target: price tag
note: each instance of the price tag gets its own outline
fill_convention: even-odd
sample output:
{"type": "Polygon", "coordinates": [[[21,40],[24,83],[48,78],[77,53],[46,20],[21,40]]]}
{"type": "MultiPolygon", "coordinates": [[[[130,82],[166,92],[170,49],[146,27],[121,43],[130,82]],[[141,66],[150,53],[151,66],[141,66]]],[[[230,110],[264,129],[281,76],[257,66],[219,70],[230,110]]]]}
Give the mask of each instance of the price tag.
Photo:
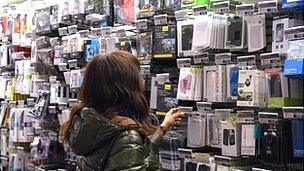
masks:
{"type": "Polygon", "coordinates": [[[208,10],[207,5],[203,5],[201,6],[196,6],[192,7],[193,13],[194,16],[205,15],[207,14],[208,10]]]}
{"type": "Polygon", "coordinates": [[[168,24],[168,15],[167,14],[163,14],[161,15],[155,15],[154,18],[154,24],[157,25],[161,25],[168,24]]]}
{"type": "Polygon", "coordinates": [[[236,5],[236,13],[238,16],[242,16],[253,15],[254,13],[254,4],[245,4],[241,5],[236,5]]]}
{"type": "Polygon", "coordinates": [[[169,27],[167,26],[163,26],[162,28],[162,32],[167,32],[169,29],[169,27]]]}
{"type": "Polygon", "coordinates": [[[178,68],[181,68],[190,67],[191,63],[191,58],[185,58],[181,59],[177,59],[177,64],[178,68]]]}
{"type": "Polygon", "coordinates": [[[164,89],[167,91],[171,91],[172,85],[170,84],[164,84],[164,89]]]}
{"type": "Polygon", "coordinates": [[[208,52],[204,52],[206,53],[198,54],[194,55],[193,58],[194,64],[208,64],[209,62],[209,53],[208,52]]]}
{"type": "Polygon", "coordinates": [[[277,5],[277,0],[270,0],[272,1],[268,1],[258,2],[258,12],[261,13],[265,13],[276,12],[278,8],[277,5]]]}
{"type": "Polygon", "coordinates": [[[222,13],[229,12],[230,10],[230,2],[228,1],[224,1],[226,2],[222,2],[214,3],[213,6],[213,11],[217,13],[222,13]]]}

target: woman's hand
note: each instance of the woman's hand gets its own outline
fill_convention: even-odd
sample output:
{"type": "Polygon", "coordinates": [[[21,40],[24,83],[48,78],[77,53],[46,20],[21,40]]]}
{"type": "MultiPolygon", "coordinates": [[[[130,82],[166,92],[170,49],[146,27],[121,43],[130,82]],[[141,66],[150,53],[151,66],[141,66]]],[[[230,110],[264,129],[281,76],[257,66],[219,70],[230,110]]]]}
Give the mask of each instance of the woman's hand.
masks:
{"type": "Polygon", "coordinates": [[[171,109],[170,110],[170,111],[166,113],[165,117],[161,125],[160,126],[166,131],[168,131],[172,126],[181,122],[183,115],[178,108],[173,108],[171,109]]]}

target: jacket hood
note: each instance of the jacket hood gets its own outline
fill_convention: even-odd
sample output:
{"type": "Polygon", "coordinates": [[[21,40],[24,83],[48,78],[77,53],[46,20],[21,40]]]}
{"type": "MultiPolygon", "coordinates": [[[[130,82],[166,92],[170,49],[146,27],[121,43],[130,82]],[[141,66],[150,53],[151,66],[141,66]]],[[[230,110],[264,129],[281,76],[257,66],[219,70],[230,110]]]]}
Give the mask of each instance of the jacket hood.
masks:
{"type": "Polygon", "coordinates": [[[126,130],[131,129],[139,129],[141,126],[133,120],[127,117],[120,116],[116,116],[110,120],[104,117],[91,108],[84,107],[79,111],[75,114],[73,121],[73,126],[72,126],[68,142],[73,151],[77,155],[85,155],[93,151],[98,148],[108,144],[114,136],[116,136],[126,130]]]}

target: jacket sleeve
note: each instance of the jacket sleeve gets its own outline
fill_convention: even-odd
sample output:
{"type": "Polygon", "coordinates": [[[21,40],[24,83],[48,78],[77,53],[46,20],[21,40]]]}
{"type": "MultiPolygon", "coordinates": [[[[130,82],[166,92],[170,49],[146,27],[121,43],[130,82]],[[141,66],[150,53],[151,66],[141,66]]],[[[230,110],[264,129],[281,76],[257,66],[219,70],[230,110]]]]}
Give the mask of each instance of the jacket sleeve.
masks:
{"type": "Polygon", "coordinates": [[[145,159],[145,153],[144,148],[143,141],[139,133],[135,131],[127,131],[119,138],[118,138],[113,146],[111,151],[110,156],[107,162],[107,169],[105,170],[117,171],[121,171],[125,170],[132,171],[144,171],[146,170],[145,159]]]}

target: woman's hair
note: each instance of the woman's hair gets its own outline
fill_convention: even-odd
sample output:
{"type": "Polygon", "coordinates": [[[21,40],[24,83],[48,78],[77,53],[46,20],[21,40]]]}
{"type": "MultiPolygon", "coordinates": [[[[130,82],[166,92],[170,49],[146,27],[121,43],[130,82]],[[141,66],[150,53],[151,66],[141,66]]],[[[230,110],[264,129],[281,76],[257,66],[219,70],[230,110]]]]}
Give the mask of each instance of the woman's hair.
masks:
{"type": "Polygon", "coordinates": [[[156,129],[152,125],[149,116],[149,108],[148,103],[144,95],[144,87],[142,78],[140,74],[140,64],[137,58],[131,54],[125,51],[115,51],[107,54],[101,54],[95,57],[86,65],[84,73],[84,78],[80,92],[80,97],[81,103],[78,104],[72,107],[69,120],[64,124],[62,128],[64,140],[68,140],[74,117],[79,110],[84,107],[90,107],[96,110],[100,114],[109,119],[110,119],[116,115],[126,116],[141,124],[144,130],[149,133],[153,133],[156,129]]]}

